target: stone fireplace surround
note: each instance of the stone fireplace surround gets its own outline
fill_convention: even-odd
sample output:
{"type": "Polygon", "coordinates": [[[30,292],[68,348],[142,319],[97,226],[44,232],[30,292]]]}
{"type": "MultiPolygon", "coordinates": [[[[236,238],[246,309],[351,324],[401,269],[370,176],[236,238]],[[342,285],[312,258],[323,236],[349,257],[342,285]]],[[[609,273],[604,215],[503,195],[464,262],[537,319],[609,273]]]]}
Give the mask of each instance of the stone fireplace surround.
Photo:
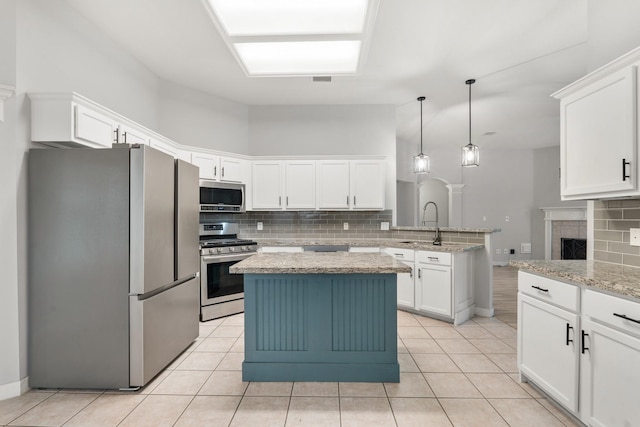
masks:
{"type": "Polygon", "coordinates": [[[587,239],[587,207],[544,207],[543,209],[545,216],[545,259],[548,260],[556,259],[557,260],[561,259],[561,238],[578,238],[587,239]]]}

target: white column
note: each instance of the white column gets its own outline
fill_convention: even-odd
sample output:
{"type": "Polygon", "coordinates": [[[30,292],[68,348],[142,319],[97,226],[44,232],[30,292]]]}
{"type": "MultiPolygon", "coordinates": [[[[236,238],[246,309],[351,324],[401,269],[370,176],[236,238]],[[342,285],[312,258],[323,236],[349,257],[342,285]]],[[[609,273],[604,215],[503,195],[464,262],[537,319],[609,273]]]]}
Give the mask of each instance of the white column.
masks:
{"type": "Polygon", "coordinates": [[[449,227],[462,227],[462,189],[464,186],[464,184],[447,184],[446,186],[449,191],[449,227]]]}

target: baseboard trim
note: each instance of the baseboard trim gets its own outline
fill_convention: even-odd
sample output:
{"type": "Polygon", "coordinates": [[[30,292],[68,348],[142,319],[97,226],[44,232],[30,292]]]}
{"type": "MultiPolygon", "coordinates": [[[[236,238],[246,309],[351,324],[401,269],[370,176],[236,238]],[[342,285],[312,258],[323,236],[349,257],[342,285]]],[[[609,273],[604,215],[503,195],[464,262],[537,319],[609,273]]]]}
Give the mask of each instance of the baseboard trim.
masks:
{"type": "Polygon", "coordinates": [[[493,317],[494,315],[494,308],[488,309],[480,308],[476,307],[475,312],[476,315],[482,317],[493,317]]]}
{"type": "Polygon", "coordinates": [[[11,383],[0,385],[0,400],[3,400],[19,396],[25,393],[30,389],[28,383],[29,385],[28,376],[18,381],[11,383]]]}

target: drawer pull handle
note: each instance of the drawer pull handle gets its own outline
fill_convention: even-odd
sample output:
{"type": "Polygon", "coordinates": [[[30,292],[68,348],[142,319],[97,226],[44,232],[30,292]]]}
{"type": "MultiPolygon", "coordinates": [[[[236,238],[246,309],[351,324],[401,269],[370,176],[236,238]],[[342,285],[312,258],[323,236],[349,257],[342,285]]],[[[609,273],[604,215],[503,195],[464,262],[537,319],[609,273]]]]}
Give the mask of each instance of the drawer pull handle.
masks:
{"type": "Polygon", "coordinates": [[[395,256],[400,257],[404,257],[404,254],[398,253],[394,253],[395,256]]]}
{"type": "Polygon", "coordinates": [[[640,320],[637,320],[629,317],[624,314],[613,313],[614,316],[619,317],[623,319],[628,320],[632,322],[640,324],[640,320]]]}
{"type": "Polygon", "coordinates": [[[434,257],[428,256],[427,258],[431,261],[439,261],[439,257],[434,257]]]}
{"type": "Polygon", "coordinates": [[[570,330],[573,330],[573,326],[572,328],[568,322],[566,325],[566,344],[568,347],[569,343],[573,343],[573,339],[570,339],[569,334],[570,336],[570,330]]]}
{"type": "Polygon", "coordinates": [[[540,291],[544,292],[548,292],[550,290],[542,288],[541,287],[532,285],[531,287],[540,291]]]}
{"type": "Polygon", "coordinates": [[[421,278],[421,269],[418,269],[418,278],[421,278]]]}
{"type": "Polygon", "coordinates": [[[581,353],[584,354],[586,350],[589,350],[589,348],[585,346],[585,337],[590,335],[584,332],[586,331],[582,330],[581,333],[581,353]]]}

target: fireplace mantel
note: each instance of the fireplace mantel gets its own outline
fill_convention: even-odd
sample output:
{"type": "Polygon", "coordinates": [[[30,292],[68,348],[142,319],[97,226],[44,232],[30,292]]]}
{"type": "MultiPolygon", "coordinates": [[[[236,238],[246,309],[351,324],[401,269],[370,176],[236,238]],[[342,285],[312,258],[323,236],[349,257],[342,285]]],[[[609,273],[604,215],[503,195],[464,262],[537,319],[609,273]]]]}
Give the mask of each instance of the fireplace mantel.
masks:
{"type": "Polygon", "coordinates": [[[544,207],[539,209],[544,210],[545,218],[545,260],[550,260],[552,256],[552,229],[553,231],[552,222],[555,221],[587,221],[587,208],[586,207],[544,207]]]}

